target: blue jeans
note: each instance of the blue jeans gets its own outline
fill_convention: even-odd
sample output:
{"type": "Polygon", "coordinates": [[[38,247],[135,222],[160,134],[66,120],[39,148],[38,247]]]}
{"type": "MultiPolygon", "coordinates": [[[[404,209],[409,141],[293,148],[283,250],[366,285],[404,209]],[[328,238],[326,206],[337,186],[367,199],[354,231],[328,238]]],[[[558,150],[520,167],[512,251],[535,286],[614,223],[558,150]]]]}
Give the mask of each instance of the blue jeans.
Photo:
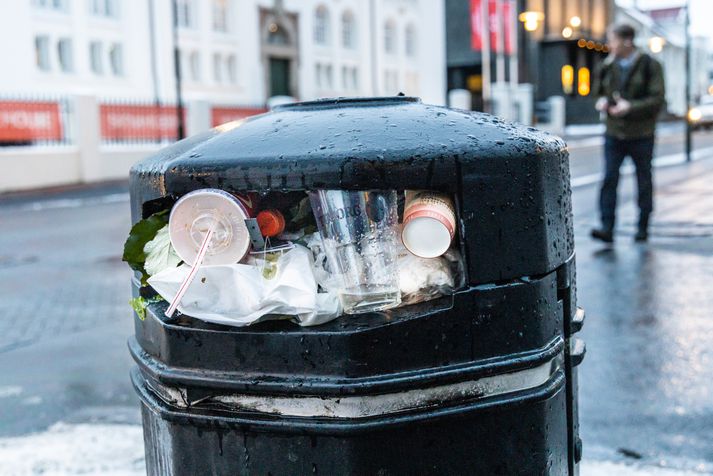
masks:
{"type": "Polygon", "coordinates": [[[625,158],[630,156],[635,166],[638,189],[638,205],[640,210],[639,229],[645,230],[648,225],[649,216],[653,209],[653,189],[651,165],[653,155],[654,141],[654,136],[632,139],[620,139],[607,135],[605,139],[605,176],[601,187],[600,202],[601,221],[604,229],[610,231],[614,229],[616,212],[617,190],[620,173],[620,168],[625,158]]]}

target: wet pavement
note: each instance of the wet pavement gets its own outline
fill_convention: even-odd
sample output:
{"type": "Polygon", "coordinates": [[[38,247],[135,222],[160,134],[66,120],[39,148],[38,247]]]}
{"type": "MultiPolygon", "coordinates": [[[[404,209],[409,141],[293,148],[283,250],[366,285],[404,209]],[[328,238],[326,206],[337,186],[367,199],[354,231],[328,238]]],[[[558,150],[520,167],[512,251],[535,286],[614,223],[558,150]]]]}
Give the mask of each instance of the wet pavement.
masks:
{"type": "MultiPolygon", "coordinates": [[[[0,300],[4,308],[0,322],[0,474],[74,474],[81,472],[108,474],[142,474],[138,403],[127,377],[131,362],[125,342],[133,330],[128,306],[130,270],[118,259],[129,227],[127,192],[122,184],[90,190],[78,190],[39,197],[31,194],[0,200],[0,300]],[[116,460],[107,462],[106,454],[113,454],[116,460]],[[95,458],[100,466],[86,466],[95,458]]],[[[713,328],[713,160],[713,158],[657,170],[657,208],[648,244],[633,244],[635,213],[631,176],[623,179],[617,242],[609,248],[590,241],[587,230],[596,223],[596,185],[585,185],[574,188],[574,201],[579,301],[588,313],[582,336],[587,343],[588,353],[580,369],[580,418],[585,461],[583,474],[686,474],[713,474],[713,328]]],[[[597,169],[599,149],[592,146],[572,154],[574,179],[597,169]]]]}
{"type": "Polygon", "coordinates": [[[630,201],[622,206],[615,246],[610,247],[593,243],[587,236],[588,229],[596,223],[595,187],[577,191],[574,197],[579,301],[588,313],[582,336],[587,343],[587,354],[580,373],[580,417],[586,457],[601,459],[639,459],[655,464],[713,473],[713,297],[713,168],[709,160],[659,174],[655,213],[649,244],[636,244],[632,242],[636,221],[636,209],[630,201]]]}

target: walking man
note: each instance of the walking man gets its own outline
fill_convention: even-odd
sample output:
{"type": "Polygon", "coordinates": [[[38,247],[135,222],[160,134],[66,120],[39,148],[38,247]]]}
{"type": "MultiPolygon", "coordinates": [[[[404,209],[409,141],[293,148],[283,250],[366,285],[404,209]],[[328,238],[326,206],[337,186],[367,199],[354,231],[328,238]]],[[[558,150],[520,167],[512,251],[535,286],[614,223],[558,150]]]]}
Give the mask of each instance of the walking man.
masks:
{"type": "Polygon", "coordinates": [[[615,215],[620,168],[624,159],[629,156],[635,165],[638,190],[639,221],[635,241],[647,241],[649,220],[653,207],[653,189],[651,165],[653,153],[655,128],[657,115],[665,105],[665,87],[661,64],[643,52],[638,51],[634,45],[635,29],[624,23],[610,28],[607,35],[610,54],[603,63],[595,79],[594,92],[599,98],[595,106],[606,118],[606,127],[604,151],[605,157],[605,177],[601,187],[600,198],[601,228],[593,229],[591,233],[593,238],[609,243],[614,241],[615,215]]]}

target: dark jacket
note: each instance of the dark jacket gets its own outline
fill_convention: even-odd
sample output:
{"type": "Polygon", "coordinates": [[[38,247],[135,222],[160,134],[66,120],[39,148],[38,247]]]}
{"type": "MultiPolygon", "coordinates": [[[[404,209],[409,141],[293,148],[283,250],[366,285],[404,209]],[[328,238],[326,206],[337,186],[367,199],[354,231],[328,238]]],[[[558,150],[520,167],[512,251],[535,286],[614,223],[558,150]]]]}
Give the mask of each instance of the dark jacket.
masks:
{"type": "Polygon", "coordinates": [[[599,97],[607,97],[611,101],[617,91],[625,99],[631,102],[631,109],[625,116],[615,117],[607,114],[606,127],[607,134],[622,139],[628,139],[654,136],[656,118],[665,105],[665,86],[662,68],[659,62],[645,54],[639,54],[630,67],[628,77],[623,77],[622,69],[616,60],[611,56],[604,61],[595,75],[593,94],[599,97]]]}

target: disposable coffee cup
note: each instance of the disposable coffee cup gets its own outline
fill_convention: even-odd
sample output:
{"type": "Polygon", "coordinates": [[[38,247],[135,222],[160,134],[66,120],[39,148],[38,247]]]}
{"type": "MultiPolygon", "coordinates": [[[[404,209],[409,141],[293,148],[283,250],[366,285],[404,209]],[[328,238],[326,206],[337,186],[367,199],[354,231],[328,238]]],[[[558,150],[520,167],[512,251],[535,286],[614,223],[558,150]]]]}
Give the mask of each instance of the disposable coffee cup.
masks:
{"type": "Polygon", "coordinates": [[[218,189],[200,189],[185,195],[176,202],[171,211],[169,218],[169,235],[171,243],[181,259],[193,267],[203,241],[209,230],[213,227],[214,231],[204,258],[202,265],[222,265],[238,263],[247,253],[250,246],[250,239],[245,220],[250,217],[249,209],[237,197],[218,189]]]}
{"type": "Polygon", "coordinates": [[[424,258],[435,258],[441,256],[448,250],[455,235],[456,223],[456,217],[452,199],[446,194],[428,191],[406,191],[403,226],[402,231],[402,241],[407,250],[417,256],[424,258]]]}

